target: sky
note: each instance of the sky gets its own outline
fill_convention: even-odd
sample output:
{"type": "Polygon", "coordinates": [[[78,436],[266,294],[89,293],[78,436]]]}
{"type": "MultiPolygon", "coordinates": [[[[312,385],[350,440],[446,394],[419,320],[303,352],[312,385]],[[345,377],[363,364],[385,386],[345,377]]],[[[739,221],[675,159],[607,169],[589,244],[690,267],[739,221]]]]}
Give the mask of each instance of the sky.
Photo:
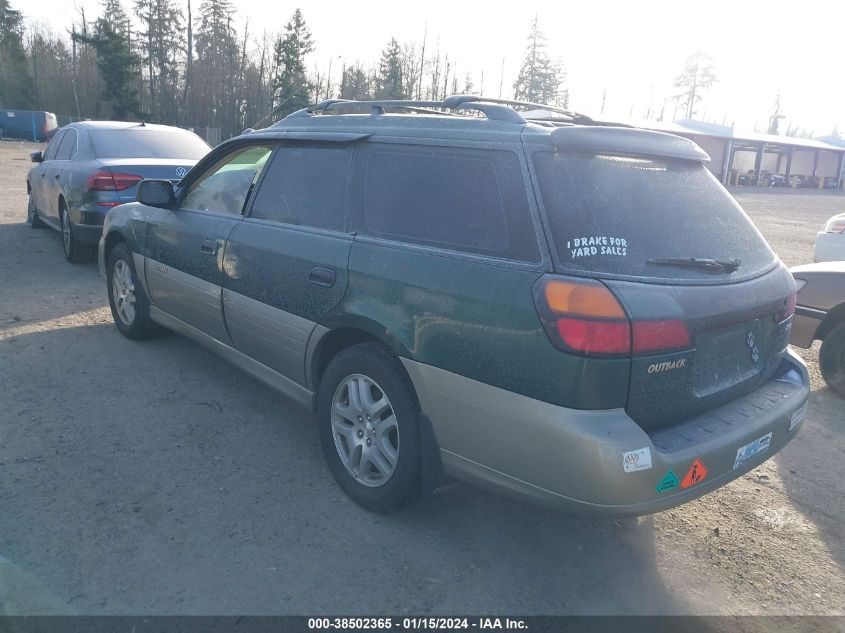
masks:
{"type": "MultiPolygon", "coordinates": [[[[688,55],[700,49],[712,55],[719,81],[705,93],[696,118],[733,126],[739,131],[765,131],[777,95],[781,94],[782,132],[791,124],[819,135],[845,131],[845,52],[841,44],[845,22],[845,2],[826,0],[804,4],[780,1],[718,0],[699,2],[648,0],[622,2],[556,0],[435,2],[425,1],[380,2],[259,0],[234,0],[239,30],[248,22],[250,33],[279,33],[297,6],[301,9],[317,45],[308,63],[325,75],[331,60],[333,77],[338,80],[342,64],[375,62],[389,39],[420,42],[427,31],[427,52],[438,46],[456,60],[460,85],[469,71],[477,92],[484,72],[484,94],[498,97],[501,81],[503,96],[510,97],[533,19],[537,15],[551,58],[562,61],[566,69],[571,109],[590,115],[620,120],[655,118],[663,108],[665,121],[682,117],[671,98],[680,91],[672,86],[688,55]]],[[[85,7],[87,17],[99,14],[100,0],[11,0],[29,18],[62,30],[77,15],[74,7],[85,7]]],[[[200,0],[193,0],[195,13],[200,0]]]]}

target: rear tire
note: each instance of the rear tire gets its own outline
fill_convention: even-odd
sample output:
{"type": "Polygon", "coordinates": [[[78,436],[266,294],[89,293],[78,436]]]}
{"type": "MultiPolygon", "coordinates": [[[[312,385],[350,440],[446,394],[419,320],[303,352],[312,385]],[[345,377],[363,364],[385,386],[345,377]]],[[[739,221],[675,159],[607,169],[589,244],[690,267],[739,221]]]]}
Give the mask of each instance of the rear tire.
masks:
{"type": "Polygon", "coordinates": [[[131,252],[125,243],[121,243],[114,247],[108,257],[107,268],[107,286],[109,303],[114,322],[118,330],[129,339],[138,340],[149,338],[157,334],[162,329],[149,318],[149,303],[143,290],[140,285],[131,252]]]}
{"type": "Polygon", "coordinates": [[[841,397],[845,399],[845,323],[840,323],[827,333],[820,348],[819,361],[821,372],[828,386],[841,397]]]}
{"type": "Polygon", "coordinates": [[[410,503],[419,494],[421,473],[420,406],[412,384],[399,360],[380,344],[364,343],[345,349],[332,359],[322,377],[317,396],[320,442],[330,470],[341,489],[356,503],[368,510],[380,513],[394,511],[410,503]]]}
{"type": "Polygon", "coordinates": [[[38,215],[36,209],[31,190],[28,196],[28,205],[27,210],[26,223],[30,228],[37,229],[44,228],[45,225],[38,215]]]}
{"type": "Polygon", "coordinates": [[[62,236],[64,254],[67,261],[71,263],[88,263],[96,260],[96,245],[92,245],[80,243],[74,234],[72,222],[66,204],[62,202],[59,209],[60,215],[60,224],[62,236]]]}

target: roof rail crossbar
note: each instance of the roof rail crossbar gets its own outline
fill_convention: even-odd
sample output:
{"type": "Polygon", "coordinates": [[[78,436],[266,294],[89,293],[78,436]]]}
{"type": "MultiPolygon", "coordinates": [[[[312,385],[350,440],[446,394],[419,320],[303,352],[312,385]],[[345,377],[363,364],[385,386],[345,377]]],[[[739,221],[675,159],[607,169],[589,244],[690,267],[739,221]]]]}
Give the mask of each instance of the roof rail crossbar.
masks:
{"type": "Polygon", "coordinates": [[[476,95],[453,95],[444,100],[443,106],[449,108],[454,108],[462,106],[464,104],[473,104],[484,103],[497,104],[535,109],[562,114],[568,117],[573,121],[588,123],[593,120],[586,115],[567,109],[532,102],[508,99],[487,97],[476,95]]]}
{"type": "Polygon", "coordinates": [[[355,106],[370,107],[373,114],[383,114],[386,109],[401,109],[418,113],[451,115],[451,113],[441,111],[446,109],[453,110],[463,109],[476,110],[483,113],[488,119],[518,123],[525,123],[525,119],[516,111],[502,104],[489,103],[487,99],[482,99],[480,103],[468,101],[458,102],[447,105],[448,99],[444,101],[409,100],[356,100],[332,99],[323,101],[311,106],[292,113],[287,117],[303,117],[310,116],[316,113],[333,110],[346,106],[355,106]]]}

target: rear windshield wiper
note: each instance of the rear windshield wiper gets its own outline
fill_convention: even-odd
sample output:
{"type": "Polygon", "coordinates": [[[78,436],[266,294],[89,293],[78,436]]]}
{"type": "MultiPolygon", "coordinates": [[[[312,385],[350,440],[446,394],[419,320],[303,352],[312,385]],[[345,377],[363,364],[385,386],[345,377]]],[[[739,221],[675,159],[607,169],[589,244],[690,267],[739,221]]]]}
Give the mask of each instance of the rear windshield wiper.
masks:
{"type": "Polygon", "coordinates": [[[663,259],[654,258],[646,260],[649,264],[683,267],[700,269],[712,272],[718,272],[730,274],[736,271],[739,267],[741,263],[739,259],[729,259],[725,260],[721,259],[705,258],[667,258],[663,259]]]}

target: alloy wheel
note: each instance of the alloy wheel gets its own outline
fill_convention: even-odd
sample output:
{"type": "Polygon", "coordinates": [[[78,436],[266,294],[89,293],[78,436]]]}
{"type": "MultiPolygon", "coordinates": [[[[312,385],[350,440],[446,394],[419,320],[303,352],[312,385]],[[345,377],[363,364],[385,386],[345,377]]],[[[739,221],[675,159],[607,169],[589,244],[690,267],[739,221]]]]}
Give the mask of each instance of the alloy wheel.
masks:
{"type": "Polygon", "coordinates": [[[61,226],[64,250],[66,255],[70,257],[71,249],[71,239],[72,241],[69,215],[66,208],[63,208],[61,214],[61,226]]]}
{"type": "Polygon", "coordinates": [[[124,324],[131,327],[134,322],[136,314],[135,295],[135,290],[130,267],[127,262],[121,259],[116,262],[113,268],[112,275],[112,293],[115,309],[119,317],[124,324]]]}
{"type": "Polygon", "coordinates": [[[379,487],[388,482],[396,469],[399,456],[399,430],[394,410],[386,394],[374,380],[362,374],[353,374],[343,379],[335,390],[331,408],[331,423],[335,446],[342,463],[350,474],[359,482],[368,487],[379,487]]]}

